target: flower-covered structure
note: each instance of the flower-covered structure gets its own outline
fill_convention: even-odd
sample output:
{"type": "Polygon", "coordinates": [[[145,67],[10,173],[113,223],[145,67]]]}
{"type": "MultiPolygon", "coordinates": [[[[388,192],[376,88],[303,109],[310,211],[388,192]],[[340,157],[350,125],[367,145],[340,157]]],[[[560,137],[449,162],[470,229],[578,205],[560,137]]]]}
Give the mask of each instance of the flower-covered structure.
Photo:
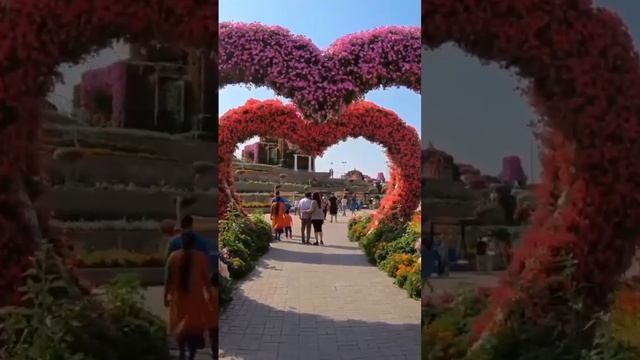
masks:
{"type": "Polygon", "coordinates": [[[420,201],[420,140],[416,130],[408,125],[394,113],[372,103],[364,101],[351,104],[337,117],[326,123],[318,123],[305,120],[294,104],[285,105],[276,100],[259,101],[250,99],[245,105],[227,112],[219,120],[219,162],[220,218],[224,216],[230,200],[240,201],[233,193],[232,159],[237,145],[256,136],[268,136],[287,139],[304,151],[314,156],[319,156],[329,147],[350,137],[362,137],[372,142],[382,145],[392,165],[391,176],[387,194],[383,200],[376,214],[374,224],[393,215],[396,205],[401,204],[401,212],[405,220],[410,220],[420,201]]]}
{"type": "Polygon", "coordinates": [[[266,86],[274,90],[277,94],[292,100],[307,119],[322,122],[336,117],[349,104],[364,97],[367,92],[382,87],[403,86],[416,91],[420,91],[421,73],[421,48],[419,27],[385,27],[346,36],[336,41],[327,49],[322,51],[307,38],[291,34],[286,28],[255,23],[220,23],[219,64],[220,87],[232,84],[251,84],[257,86],[266,86]]]}
{"type": "Polygon", "coordinates": [[[503,181],[509,183],[513,183],[526,184],[527,177],[522,167],[521,161],[518,156],[512,155],[514,156],[508,156],[503,158],[502,163],[502,169],[499,178],[503,181]]]}
{"type": "Polygon", "coordinates": [[[161,0],[139,1],[117,0],[71,0],[62,2],[54,0],[23,0],[3,3],[0,15],[0,263],[4,267],[0,279],[0,306],[15,301],[17,297],[15,289],[40,236],[32,204],[37,200],[40,172],[38,154],[39,131],[41,122],[40,112],[42,101],[53,88],[54,80],[59,77],[58,66],[63,63],[76,63],[96,50],[110,45],[114,40],[123,39],[133,43],[158,42],[201,48],[215,48],[217,36],[217,0],[161,0]]]}
{"type": "Polygon", "coordinates": [[[640,187],[640,86],[640,64],[630,36],[620,18],[610,11],[593,7],[593,1],[519,0],[508,1],[500,0],[423,0],[423,41],[428,49],[435,49],[447,42],[453,42],[468,53],[514,70],[529,83],[528,94],[547,131],[541,135],[546,149],[543,183],[538,187],[539,207],[533,216],[533,228],[525,236],[525,241],[515,254],[509,276],[494,297],[492,309],[479,324],[479,329],[490,329],[509,317],[516,303],[520,303],[520,318],[539,319],[543,317],[563,322],[567,313],[574,311],[589,314],[604,308],[616,280],[631,264],[634,248],[640,244],[640,198],[637,191],[640,187]],[[574,294],[581,302],[580,311],[566,303],[557,307],[551,294],[574,294]],[[558,265],[561,256],[575,260],[575,268],[568,277],[561,276],[567,267],[558,265]]]}

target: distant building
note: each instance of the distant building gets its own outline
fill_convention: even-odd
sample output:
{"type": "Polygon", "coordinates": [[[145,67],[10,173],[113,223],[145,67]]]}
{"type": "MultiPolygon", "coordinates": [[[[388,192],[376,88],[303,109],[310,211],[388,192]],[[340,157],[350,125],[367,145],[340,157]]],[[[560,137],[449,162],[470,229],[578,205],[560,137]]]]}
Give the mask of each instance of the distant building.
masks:
{"type": "Polygon", "coordinates": [[[423,173],[421,177],[429,179],[442,179],[455,180],[456,174],[456,168],[453,157],[445,152],[437,149],[432,146],[427,149],[422,149],[422,162],[423,164],[422,169],[423,173]]]}
{"type": "Polygon", "coordinates": [[[83,115],[83,120],[93,126],[133,128],[175,133],[195,131],[203,131],[217,135],[216,69],[215,63],[207,54],[194,50],[162,46],[156,47],[147,47],[131,45],[129,59],[117,62],[105,67],[84,72],[80,83],[74,89],[73,110],[83,115]]]}
{"type": "Polygon", "coordinates": [[[296,146],[285,140],[267,137],[263,137],[257,142],[244,146],[242,153],[242,160],[246,162],[269,165],[280,166],[298,171],[310,171],[315,172],[315,158],[312,156],[302,151],[296,146]]]}
{"type": "Polygon", "coordinates": [[[360,171],[354,168],[354,169],[347,172],[344,176],[347,180],[358,181],[365,181],[365,177],[363,173],[360,171]]]}

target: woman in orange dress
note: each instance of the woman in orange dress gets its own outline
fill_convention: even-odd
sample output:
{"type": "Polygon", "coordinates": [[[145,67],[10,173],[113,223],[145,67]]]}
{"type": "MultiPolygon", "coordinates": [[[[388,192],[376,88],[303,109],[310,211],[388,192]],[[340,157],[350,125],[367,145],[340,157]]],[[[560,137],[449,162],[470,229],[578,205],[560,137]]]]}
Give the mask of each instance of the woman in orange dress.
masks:
{"type": "Polygon", "coordinates": [[[276,241],[280,241],[281,235],[283,231],[286,226],[286,220],[285,216],[286,206],[281,200],[279,195],[276,195],[275,200],[272,204],[271,209],[271,214],[272,228],[274,232],[276,241]]]}
{"type": "Polygon", "coordinates": [[[172,252],[167,261],[167,274],[165,282],[165,306],[169,306],[169,333],[175,337],[179,346],[179,360],[186,360],[186,350],[188,350],[189,359],[194,359],[198,348],[204,348],[204,332],[217,326],[217,295],[212,289],[209,268],[209,261],[206,255],[194,249],[195,241],[195,235],[191,232],[185,232],[182,236],[183,250],[172,252]]]}

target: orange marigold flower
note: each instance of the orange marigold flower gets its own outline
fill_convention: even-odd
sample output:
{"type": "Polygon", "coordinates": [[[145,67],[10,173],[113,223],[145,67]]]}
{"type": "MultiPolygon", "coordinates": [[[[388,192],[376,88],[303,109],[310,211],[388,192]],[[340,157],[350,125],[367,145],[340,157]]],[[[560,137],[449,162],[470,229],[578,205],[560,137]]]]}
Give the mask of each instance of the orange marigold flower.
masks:
{"type": "Polygon", "coordinates": [[[621,290],[618,296],[617,303],[618,307],[624,312],[630,314],[636,314],[640,313],[640,291],[635,290],[631,289],[625,289],[621,290]]]}

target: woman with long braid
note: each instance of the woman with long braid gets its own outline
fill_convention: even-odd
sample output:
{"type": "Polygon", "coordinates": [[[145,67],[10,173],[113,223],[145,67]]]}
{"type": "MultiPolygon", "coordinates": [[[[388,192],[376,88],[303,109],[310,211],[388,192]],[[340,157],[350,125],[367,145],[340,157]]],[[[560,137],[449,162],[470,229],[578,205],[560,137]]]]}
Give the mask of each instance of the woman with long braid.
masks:
{"type": "Polygon", "coordinates": [[[176,339],[179,346],[179,360],[187,360],[186,354],[188,349],[188,359],[194,360],[197,349],[204,347],[204,333],[212,327],[212,321],[217,319],[215,305],[217,294],[212,290],[210,278],[209,260],[206,255],[195,249],[196,237],[192,231],[183,231],[181,237],[182,249],[171,253],[167,262],[167,270],[165,284],[165,306],[169,306],[169,331],[176,339]]]}

